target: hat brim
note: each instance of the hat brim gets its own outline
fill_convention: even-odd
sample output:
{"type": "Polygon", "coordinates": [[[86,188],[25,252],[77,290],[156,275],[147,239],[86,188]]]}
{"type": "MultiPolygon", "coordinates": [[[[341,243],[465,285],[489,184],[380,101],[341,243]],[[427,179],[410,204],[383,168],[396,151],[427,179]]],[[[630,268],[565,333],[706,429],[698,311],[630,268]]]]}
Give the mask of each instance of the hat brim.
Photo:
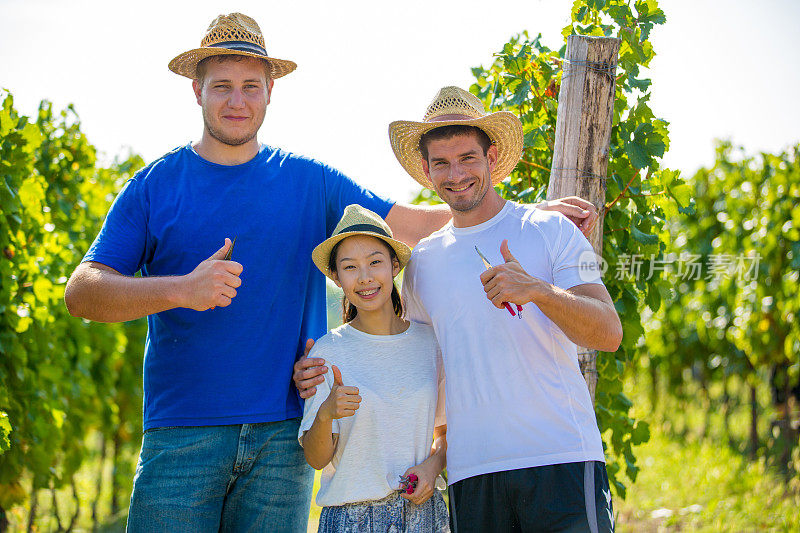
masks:
{"type": "Polygon", "coordinates": [[[348,237],[356,235],[365,235],[377,238],[387,243],[394,250],[399,262],[401,271],[406,265],[410,257],[412,250],[406,244],[375,232],[363,231],[355,231],[351,232],[345,232],[337,234],[327,239],[314,248],[312,252],[312,260],[319,270],[328,278],[333,279],[332,274],[328,267],[331,252],[338,243],[348,237]]]}
{"type": "Polygon", "coordinates": [[[523,132],[521,122],[513,113],[506,111],[499,111],[474,119],[435,121],[431,122],[395,121],[389,125],[390,142],[395,155],[402,166],[415,180],[427,188],[433,189],[433,185],[423,170],[421,153],[419,149],[420,137],[425,133],[436,128],[453,125],[468,125],[475,126],[483,130],[498,148],[498,159],[491,176],[493,186],[510,174],[518,163],[523,151],[523,132]]]}
{"type": "Polygon", "coordinates": [[[193,79],[197,78],[196,72],[197,64],[204,59],[214,56],[223,55],[236,55],[256,58],[266,61],[269,67],[271,79],[279,78],[288,74],[295,70],[297,65],[292,61],[274,58],[254,53],[225,48],[211,47],[201,47],[183,53],[172,59],[167,67],[175,73],[188,78],[193,79]]]}

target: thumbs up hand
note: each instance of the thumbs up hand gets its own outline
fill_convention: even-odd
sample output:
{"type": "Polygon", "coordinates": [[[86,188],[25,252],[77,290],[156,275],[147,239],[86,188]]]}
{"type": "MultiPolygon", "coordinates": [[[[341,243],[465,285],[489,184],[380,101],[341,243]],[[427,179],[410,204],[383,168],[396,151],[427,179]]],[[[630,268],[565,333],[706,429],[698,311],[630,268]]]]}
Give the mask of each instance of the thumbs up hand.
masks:
{"type": "Polygon", "coordinates": [[[534,292],[545,282],[528,274],[511,252],[508,245],[508,240],[504,239],[501,244],[500,251],[505,263],[497,265],[481,274],[480,278],[488,299],[499,309],[503,309],[505,303],[510,303],[520,306],[532,301],[534,292]]]}
{"type": "Polygon", "coordinates": [[[508,240],[504,239],[501,244],[500,251],[503,258],[506,263],[513,262],[519,263],[516,258],[512,255],[508,246],[508,240]]]}
{"type": "Polygon", "coordinates": [[[179,296],[180,306],[200,311],[212,309],[218,306],[223,307],[228,306],[237,293],[236,289],[241,285],[240,275],[243,270],[242,264],[224,259],[232,244],[231,240],[226,237],[224,245],[207,259],[198,264],[192,272],[179,278],[180,282],[179,296]]]}
{"type": "Polygon", "coordinates": [[[361,400],[359,394],[358,388],[350,386],[345,386],[343,383],[341,372],[336,365],[332,365],[331,368],[333,375],[334,382],[328,397],[320,408],[317,416],[323,419],[338,419],[346,417],[353,416],[359,407],[361,400]]]}

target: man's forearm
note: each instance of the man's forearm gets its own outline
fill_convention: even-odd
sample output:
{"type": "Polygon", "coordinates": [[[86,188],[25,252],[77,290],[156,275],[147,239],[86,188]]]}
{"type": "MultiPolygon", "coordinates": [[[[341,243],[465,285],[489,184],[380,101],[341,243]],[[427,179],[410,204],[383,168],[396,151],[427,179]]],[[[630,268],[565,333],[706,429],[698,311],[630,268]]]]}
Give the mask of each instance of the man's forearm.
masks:
{"type": "Polygon", "coordinates": [[[586,348],[612,352],[617,350],[621,341],[622,333],[621,325],[617,314],[612,304],[593,297],[573,293],[540,281],[539,284],[532,294],[531,300],[542,312],[560,328],[571,341],[578,345],[586,348]]]}
{"type": "Polygon", "coordinates": [[[392,231],[394,238],[413,248],[418,242],[444,226],[452,217],[449,207],[445,204],[433,206],[410,205],[397,203],[391,208],[385,220],[392,231]]]}
{"type": "Polygon", "coordinates": [[[77,267],[67,284],[64,298],[70,315],[100,322],[122,322],[136,319],[152,314],[179,307],[180,296],[181,277],[136,277],[126,276],[107,266],[94,263],[83,263],[77,267]]]}
{"type": "MultiPolygon", "coordinates": [[[[390,210],[386,217],[386,221],[393,233],[395,239],[399,240],[413,248],[422,239],[443,227],[453,217],[448,205],[444,204],[432,206],[413,205],[396,203],[390,210]]],[[[558,211],[566,216],[582,230],[587,235],[597,218],[597,211],[592,204],[578,197],[568,197],[562,199],[540,202],[534,205],[538,208],[558,211]]]]}

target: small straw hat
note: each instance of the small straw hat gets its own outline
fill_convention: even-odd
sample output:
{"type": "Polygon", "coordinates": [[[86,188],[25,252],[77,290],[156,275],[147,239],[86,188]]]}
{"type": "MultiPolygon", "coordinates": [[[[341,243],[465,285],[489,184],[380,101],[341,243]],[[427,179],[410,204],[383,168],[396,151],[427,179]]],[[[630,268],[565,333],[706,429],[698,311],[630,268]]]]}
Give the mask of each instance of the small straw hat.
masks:
{"type": "Polygon", "coordinates": [[[357,204],[352,204],[347,206],[341,219],[335,228],[331,237],[316,246],[312,253],[312,261],[323,274],[332,279],[331,272],[328,267],[331,253],[336,244],[348,237],[355,235],[368,235],[382,240],[388,244],[396,253],[401,269],[407,264],[411,254],[411,249],[405,244],[394,239],[391,229],[379,215],[357,204]]]}
{"type": "Polygon", "coordinates": [[[268,57],[261,31],[255,20],[240,13],[232,13],[228,15],[219,15],[209,26],[204,37],[201,42],[201,47],[182,53],[170,61],[169,69],[178,74],[196,80],[196,68],[198,63],[205,58],[217,55],[238,55],[252,57],[264,60],[269,65],[270,75],[272,79],[278,78],[290,73],[296,68],[296,64],[291,61],[268,57]]]}
{"type": "Polygon", "coordinates": [[[512,112],[502,111],[487,114],[481,101],[472,94],[457,87],[449,86],[441,89],[427,109],[422,122],[406,121],[393,121],[389,127],[389,135],[392,148],[399,162],[414,179],[427,188],[434,187],[423,171],[422,162],[422,155],[419,149],[419,142],[422,134],[439,127],[453,125],[469,125],[478,127],[486,133],[498,150],[498,160],[491,176],[493,185],[498,183],[511,173],[521,157],[523,149],[523,131],[521,122],[512,112]]]}

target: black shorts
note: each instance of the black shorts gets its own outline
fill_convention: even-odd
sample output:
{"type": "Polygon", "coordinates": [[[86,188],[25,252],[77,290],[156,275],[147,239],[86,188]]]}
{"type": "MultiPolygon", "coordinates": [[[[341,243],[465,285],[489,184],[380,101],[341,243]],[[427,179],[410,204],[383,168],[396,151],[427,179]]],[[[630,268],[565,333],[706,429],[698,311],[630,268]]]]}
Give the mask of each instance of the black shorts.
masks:
{"type": "Polygon", "coordinates": [[[451,533],[488,532],[528,532],[549,531],[606,533],[614,531],[614,518],[608,479],[604,463],[595,461],[550,465],[478,475],[457,482],[449,486],[451,533]]]}

